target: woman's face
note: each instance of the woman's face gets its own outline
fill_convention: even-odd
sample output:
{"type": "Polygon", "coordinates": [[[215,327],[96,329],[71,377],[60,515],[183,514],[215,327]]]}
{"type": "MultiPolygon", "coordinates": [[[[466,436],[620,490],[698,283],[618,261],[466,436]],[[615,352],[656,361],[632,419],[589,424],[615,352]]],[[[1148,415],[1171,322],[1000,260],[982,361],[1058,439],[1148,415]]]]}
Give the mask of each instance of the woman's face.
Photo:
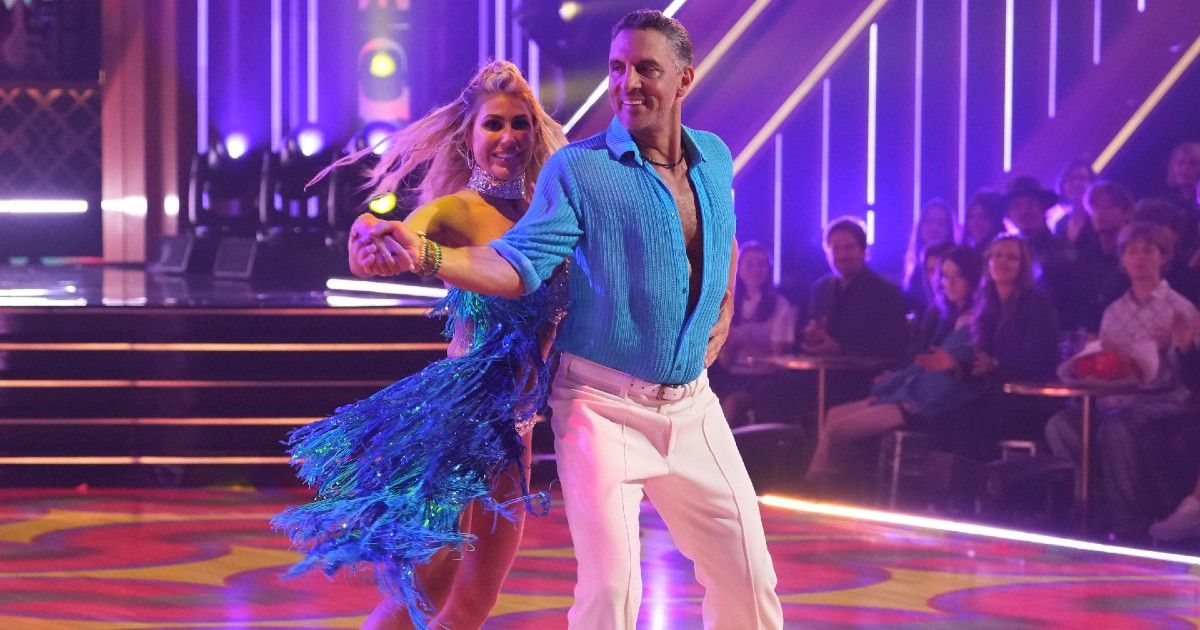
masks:
{"type": "Polygon", "coordinates": [[[968,283],[961,270],[956,263],[948,259],[941,262],[941,288],[947,301],[959,305],[963,305],[973,289],[968,283]]]}
{"type": "Polygon", "coordinates": [[[987,243],[991,237],[999,231],[999,227],[991,219],[983,205],[977,203],[968,207],[965,220],[965,228],[972,242],[979,244],[987,243]]]}
{"type": "Polygon", "coordinates": [[[1166,259],[1159,247],[1142,238],[1138,238],[1127,243],[1120,257],[1121,264],[1132,281],[1136,282],[1157,283],[1161,278],[1166,259]]]}
{"type": "Polygon", "coordinates": [[[1020,246],[1014,240],[1003,240],[994,244],[989,253],[987,262],[989,276],[993,283],[1001,285],[1014,285],[1021,272],[1022,263],[1020,246]]]}
{"type": "Polygon", "coordinates": [[[921,215],[919,234],[920,244],[929,245],[953,241],[952,225],[949,218],[950,214],[949,209],[943,206],[930,206],[921,215]]]}
{"type": "Polygon", "coordinates": [[[1200,144],[1189,143],[1178,147],[1173,151],[1168,164],[1168,185],[1173,188],[1195,187],[1200,181],[1200,144]]]}
{"type": "Polygon", "coordinates": [[[1060,196],[1070,203],[1073,206],[1078,207],[1088,186],[1092,183],[1094,177],[1090,169],[1084,165],[1077,165],[1070,170],[1063,178],[1061,184],[1060,196]]]}
{"type": "Polygon", "coordinates": [[[742,253],[738,261],[738,278],[744,284],[751,287],[763,287],[770,281],[770,265],[767,255],[763,250],[752,249],[742,253]]]}
{"type": "Polygon", "coordinates": [[[488,96],[483,99],[477,112],[471,136],[471,151],[477,165],[497,179],[508,180],[523,174],[529,162],[533,139],[532,113],[526,103],[520,98],[501,93],[488,96]]]}

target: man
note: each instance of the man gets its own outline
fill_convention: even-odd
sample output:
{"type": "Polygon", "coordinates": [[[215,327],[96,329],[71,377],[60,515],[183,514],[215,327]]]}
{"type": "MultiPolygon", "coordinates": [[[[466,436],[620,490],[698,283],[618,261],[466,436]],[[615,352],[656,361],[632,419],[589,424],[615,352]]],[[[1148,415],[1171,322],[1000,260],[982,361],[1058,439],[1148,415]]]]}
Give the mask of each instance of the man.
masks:
{"type": "Polygon", "coordinates": [[[684,26],[654,10],[629,13],[614,27],[609,56],[609,102],[617,116],[605,132],[565,147],[553,156],[542,171],[529,210],[513,229],[490,246],[444,250],[395,222],[380,222],[371,233],[400,243],[395,268],[429,273],[466,290],[513,297],[537,290],[564,258],[571,256],[570,313],[560,326],[556,346],[563,352],[550,401],[558,467],[578,565],[578,582],[569,621],[572,628],[634,628],[641,597],[638,507],[644,493],[655,504],[681,551],[695,562],[697,577],[706,589],[702,610],[707,628],[781,628],[782,612],[754,491],[716,397],[708,387],[706,373],[725,339],[732,310],[731,277],[736,256],[731,194],[732,164],[729,149],[714,135],[681,126],[681,103],[693,80],[691,44],[684,26]]]}
{"type": "Polygon", "coordinates": [[[804,330],[802,346],[805,352],[816,354],[844,353],[902,360],[908,345],[904,301],[899,288],[882,278],[866,265],[867,236],[858,220],[843,216],[830,222],[825,233],[825,250],[831,271],[814,285],[809,310],[809,320],[804,330]]]}

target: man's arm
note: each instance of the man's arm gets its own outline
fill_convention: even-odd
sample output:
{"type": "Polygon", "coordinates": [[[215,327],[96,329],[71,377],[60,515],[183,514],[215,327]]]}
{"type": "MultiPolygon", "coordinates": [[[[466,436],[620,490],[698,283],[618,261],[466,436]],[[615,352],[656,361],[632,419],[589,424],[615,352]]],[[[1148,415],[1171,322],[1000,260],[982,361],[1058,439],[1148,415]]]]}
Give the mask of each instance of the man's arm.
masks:
{"type": "Polygon", "coordinates": [[[734,294],[736,282],[738,255],[738,245],[735,237],[732,244],[727,289],[720,306],[719,317],[711,332],[707,347],[705,363],[706,368],[711,366],[717,358],[728,337],[734,309],[734,294]]]}

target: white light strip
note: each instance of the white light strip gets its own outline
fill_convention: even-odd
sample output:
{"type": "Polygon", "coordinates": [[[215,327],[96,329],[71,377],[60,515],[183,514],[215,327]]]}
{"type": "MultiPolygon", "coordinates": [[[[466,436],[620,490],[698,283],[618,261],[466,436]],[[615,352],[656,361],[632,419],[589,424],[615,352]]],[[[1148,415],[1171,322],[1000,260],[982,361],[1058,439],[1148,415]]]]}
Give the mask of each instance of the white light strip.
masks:
{"type": "Polygon", "coordinates": [[[978,524],[966,523],[935,518],[823,503],[773,495],[764,495],[758,499],[764,505],[808,513],[958,533],[1072,549],[1200,566],[1200,557],[1164,552],[1136,549],[978,524]]]}
{"type": "Polygon", "coordinates": [[[506,50],[507,42],[506,38],[507,34],[506,25],[507,25],[505,0],[495,0],[494,5],[494,59],[507,59],[508,55],[506,50]]]}
{"type": "Polygon", "coordinates": [[[1048,66],[1048,117],[1052,119],[1056,116],[1057,67],[1058,29],[1058,0],[1050,0],[1049,31],[1048,66]]]}
{"type": "Polygon", "coordinates": [[[0,214],[74,214],[85,213],[89,210],[87,200],[67,199],[2,199],[0,203],[0,214]]]}
{"type": "Polygon", "coordinates": [[[1144,12],[1146,9],[1146,0],[1138,0],[1137,3],[1137,10],[1140,12],[1144,12]]]}
{"type": "Polygon", "coordinates": [[[271,45],[270,70],[271,74],[270,79],[271,110],[270,114],[271,126],[271,132],[270,145],[273,151],[278,151],[283,133],[282,112],[283,89],[282,70],[283,57],[282,46],[282,0],[272,0],[270,9],[271,13],[270,38],[271,45]]]}
{"type": "Polygon", "coordinates": [[[0,289],[0,297],[43,297],[51,295],[50,290],[46,289],[0,289]]]}
{"type": "Polygon", "coordinates": [[[1002,166],[1005,173],[1010,172],[1012,167],[1012,152],[1013,134],[1012,129],[1013,107],[1013,58],[1014,36],[1014,0],[1006,0],[1005,5],[1004,75],[1003,114],[1003,147],[1002,166]]]}
{"type": "Polygon", "coordinates": [[[488,60],[488,33],[489,29],[488,12],[489,3],[488,0],[478,0],[478,5],[477,9],[478,17],[478,38],[477,42],[478,48],[478,66],[482,67],[488,60]]]}
{"type": "Polygon", "coordinates": [[[163,207],[164,215],[168,217],[176,217],[179,215],[180,207],[180,200],[177,194],[168,194],[164,196],[163,203],[163,207]]]}
{"type": "Polygon", "coordinates": [[[821,129],[820,188],[820,224],[819,229],[823,230],[829,220],[830,182],[830,136],[831,82],[830,78],[824,78],[822,83],[821,129]]]}
{"type": "MultiPolygon", "coordinates": [[[[607,90],[609,83],[607,76],[589,95],[583,104],[568,120],[563,127],[564,134],[569,134],[587,112],[600,98],[607,90]]],[[[663,10],[663,14],[668,17],[673,17],[680,10],[687,0],[674,0],[663,10]]]]}
{"type": "Polygon", "coordinates": [[[878,23],[872,23],[869,29],[868,70],[867,121],[866,203],[868,207],[874,207],[876,200],[876,168],[877,128],[878,40],[878,23]]]}
{"type": "Polygon", "coordinates": [[[868,209],[865,214],[865,218],[867,237],[867,242],[869,246],[874,244],[876,240],[876,212],[872,209],[868,209]]]}
{"type": "Polygon", "coordinates": [[[363,308],[394,307],[402,305],[402,301],[394,298],[369,298],[349,296],[340,296],[334,295],[325,297],[326,305],[335,308],[363,308]]]}
{"type": "Polygon", "coordinates": [[[528,81],[534,96],[540,99],[540,48],[537,43],[531,39],[528,43],[527,50],[527,69],[528,81]]]}
{"type": "Polygon", "coordinates": [[[764,10],[771,0],[757,0],[745,12],[705,57],[700,64],[696,66],[693,81],[693,88],[716,64],[759,16],[764,10]]]}
{"type": "Polygon", "coordinates": [[[1094,65],[1098,65],[1101,60],[1101,43],[1102,21],[1102,9],[1101,0],[1093,0],[1093,22],[1092,61],[1094,65]]]}
{"type": "Polygon", "coordinates": [[[326,283],[326,289],[333,290],[367,292],[417,297],[440,298],[447,296],[447,290],[443,288],[401,284],[364,280],[357,280],[338,278],[329,278],[326,283]]]}
{"type": "Polygon", "coordinates": [[[132,217],[144,217],[147,215],[148,205],[147,199],[142,196],[131,196],[118,199],[107,199],[101,201],[101,210],[106,213],[120,213],[132,217]]]}
{"type": "Polygon", "coordinates": [[[299,52],[300,40],[299,32],[300,26],[299,4],[300,0],[289,0],[288,9],[287,66],[288,114],[286,125],[289,129],[294,128],[298,125],[301,119],[300,78],[300,64],[301,60],[299,52]]]}
{"type": "Polygon", "coordinates": [[[207,153],[209,141],[209,41],[209,0],[197,0],[197,140],[197,152],[201,154],[207,153]]]}
{"type": "Polygon", "coordinates": [[[924,28],[924,0],[916,0],[914,80],[913,173],[913,207],[914,227],[920,210],[922,194],[923,88],[924,28]]]}
{"type": "Polygon", "coordinates": [[[966,187],[966,157],[968,64],[968,0],[961,0],[960,5],[958,110],[957,188],[959,219],[959,225],[965,225],[967,192],[966,187]]]}
{"type": "Polygon", "coordinates": [[[782,280],[781,276],[782,224],[783,168],[783,135],[778,133],[775,136],[775,148],[773,216],[773,284],[778,287],[782,280]]]}
{"type": "Polygon", "coordinates": [[[82,298],[61,299],[55,298],[27,297],[0,297],[0,307],[78,307],[87,306],[87,300],[82,298]]]}
{"type": "Polygon", "coordinates": [[[307,44],[306,48],[307,64],[307,101],[306,122],[315,123],[319,120],[319,94],[318,89],[319,67],[318,42],[318,26],[319,12],[317,0],[308,0],[307,11],[307,44]]]}

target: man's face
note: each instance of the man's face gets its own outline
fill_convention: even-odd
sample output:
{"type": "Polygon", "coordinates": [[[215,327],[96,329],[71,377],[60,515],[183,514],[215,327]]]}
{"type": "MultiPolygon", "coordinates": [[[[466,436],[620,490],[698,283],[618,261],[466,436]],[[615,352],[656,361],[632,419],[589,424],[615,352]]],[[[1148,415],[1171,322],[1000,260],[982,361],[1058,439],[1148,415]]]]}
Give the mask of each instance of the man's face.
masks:
{"type": "Polygon", "coordinates": [[[1131,209],[1123,205],[1119,200],[1110,194],[1102,192],[1094,192],[1090,198],[1085,198],[1084,206],[1091,216],[1094,229],[1100,233],[1116,233],[1129,222],[1131,209]]]}
{"type": "Polygon", "coordinates": [[[679,62],[673,54],[667,36],[655,30],[641,29],[626,29],[619,32],[610,44],[609,65],[609,104],[621,122],[631,133],[661,131],[669,130],[681,101],[692,81],[694,71],[689,67],[680,68],[679,62]]]}
{"type": "Polygon", "coordinates": [[[850,278],[857,274],[865,265],[865,250],[855,237],[843,230],[836,230],[829,234],[826,245],[826,253],[831,269],[839,276],[843,278],[850,278]]]}
{"type": "Polygon", "coordinates": [[[1045,211],[1041,204],[1034,196],[1022,195],[1014,198],[1010,201],[1007,213],[1009,219],[1022,235],[1034,234],[1047,230],[1045,211]]]}

